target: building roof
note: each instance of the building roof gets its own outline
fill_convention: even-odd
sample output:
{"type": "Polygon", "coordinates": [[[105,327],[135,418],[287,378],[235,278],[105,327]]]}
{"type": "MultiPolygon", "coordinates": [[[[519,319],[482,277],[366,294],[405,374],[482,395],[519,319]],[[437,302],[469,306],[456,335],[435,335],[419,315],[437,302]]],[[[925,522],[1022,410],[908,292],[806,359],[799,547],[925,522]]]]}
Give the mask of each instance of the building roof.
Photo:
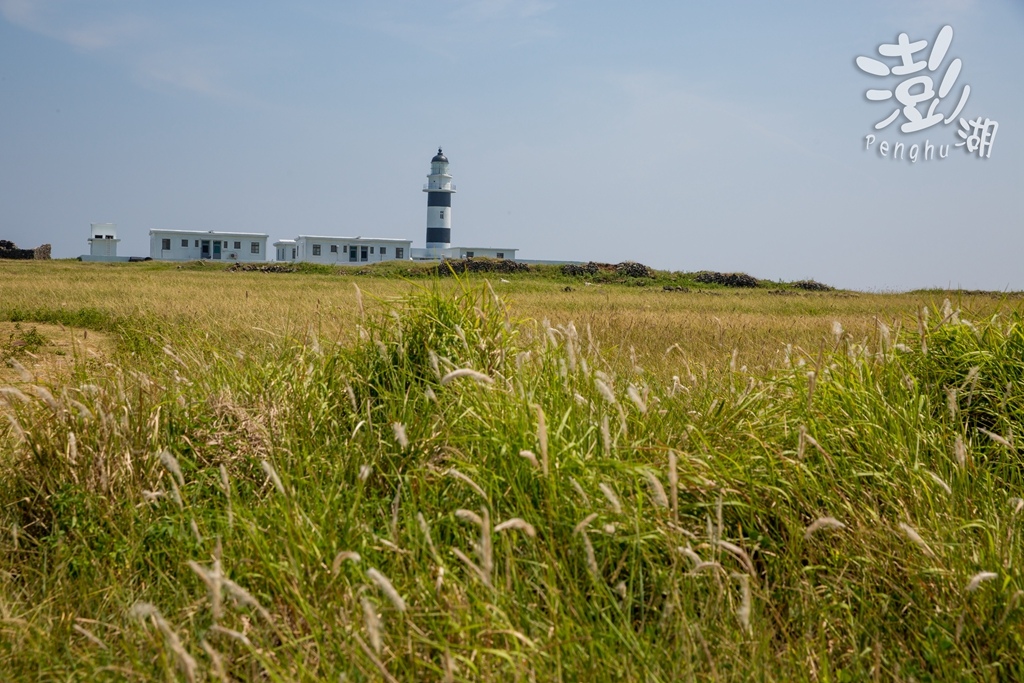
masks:
{"type": "Polygon", "coordinates": [[[150,229],[149,235],[160,234],[176,234],[196,236],[233,236],[246,237],[269,238],[269,235],[265,233],[257,233],[226,231],[214,231],[164,229],[150,229]]]}
{"type": "Polygon", "coordinates": [[[308,240],[313,239],[358,242],[378,242],[411,243],[412,240],[397,238],[363,237],[359,236],[355,237],[337,236],[298,235],[296,239],[304,239],[308,240]]]}
{"type": "Polygon", "coordinates": [[[439,146],[437,155],[434,156],[431,161],[432,163],[437,162],[441,162],[448,163],[448,159],[444,156],[441,148],[439,146]]]}

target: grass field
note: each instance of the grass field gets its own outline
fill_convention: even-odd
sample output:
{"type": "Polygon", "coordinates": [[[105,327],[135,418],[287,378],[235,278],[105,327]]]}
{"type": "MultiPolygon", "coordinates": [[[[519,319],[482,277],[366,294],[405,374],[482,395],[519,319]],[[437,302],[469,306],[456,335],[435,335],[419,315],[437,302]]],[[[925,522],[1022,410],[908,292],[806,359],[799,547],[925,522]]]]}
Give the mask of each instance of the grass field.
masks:
{"type": "Polygon", "coordinates": [[[0,262],[0,393],[0,650],[0,680],[1020,680],[1024,631],[1021,526],[1024,483],[1016,440],[1024,414],[1024,341],[1018,297],[997,294],[804,292],[777,282],[746,290],[696,285],[687,274],[660,274],[654,279],[571,278],[554,272],[437,278],[411,271],[231,272],[207,265],[0,262]]]}

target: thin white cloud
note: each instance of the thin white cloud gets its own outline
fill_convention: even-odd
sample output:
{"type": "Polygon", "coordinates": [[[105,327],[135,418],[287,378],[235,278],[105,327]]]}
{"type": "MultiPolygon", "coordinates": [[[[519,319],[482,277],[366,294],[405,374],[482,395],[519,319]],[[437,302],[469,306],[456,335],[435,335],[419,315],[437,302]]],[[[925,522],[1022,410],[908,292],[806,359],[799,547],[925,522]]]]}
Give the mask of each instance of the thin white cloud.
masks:
{"type": "Polygon", "coordinates": [[[11,23],[30,31],[58,41],[84,51],[96,51],[115,47],[143,39],[149,27],[149,22],[137,15],[131,13],[97,17],[93,16],[84,17],[78,16],[82,8],[67,3],[51,0],[0,0],[0,14],[11,23]]]}

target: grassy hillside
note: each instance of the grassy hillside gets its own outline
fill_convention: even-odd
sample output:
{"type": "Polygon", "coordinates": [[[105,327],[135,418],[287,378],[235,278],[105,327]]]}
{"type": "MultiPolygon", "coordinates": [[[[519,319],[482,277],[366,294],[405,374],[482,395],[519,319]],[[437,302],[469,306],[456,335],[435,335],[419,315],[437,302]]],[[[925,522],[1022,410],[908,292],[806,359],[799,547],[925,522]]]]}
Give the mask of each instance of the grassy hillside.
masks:
{"type": "Polygon", "coordinates": [[[1024,336],[1014,299],[979,295],[739,291],[682,292],[609,283],[565,289],[562,280],[518,274],[438,280],[311,273],[241,273],[207,269],[57,263],[1,265],[0,317],[20,326],[7,347],[9,386],[0,390],[0,584],[0,680],[130,679],[135,680],[1013,680],[1021,678],[1023,482],[1015,436],[1021,433],[1024,336]],[[46,336],[69,335],[70,364],[50,363],[46,336]],[[88,345],[86,330],[102,333],[102,343],[88,345]]]}

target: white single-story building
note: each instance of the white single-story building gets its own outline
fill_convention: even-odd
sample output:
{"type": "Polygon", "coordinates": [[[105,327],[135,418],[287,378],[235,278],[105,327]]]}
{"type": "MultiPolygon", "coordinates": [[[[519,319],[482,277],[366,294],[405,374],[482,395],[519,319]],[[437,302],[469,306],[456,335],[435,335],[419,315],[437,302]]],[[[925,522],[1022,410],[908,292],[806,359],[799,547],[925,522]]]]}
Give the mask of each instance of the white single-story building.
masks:
{"type": "Polygon", "coordinates": [[[283,239],[274,243],[277,260],[287,262],[304,262],[340,265],[410,259],[412,240],[392,238],[376,238],[300,235],[293,239],[283,239]]]}
{"type": "Polygon", "coordinates": [[[206,259],[245,262],[266,261],[269,235],[262,233],[184,230],[150,230],[150,255],[153,259],[168,260],[195,260],[206,259]]]}
{"type": "Polygon", "coordinates": [[[474,258],[489,258],[515,260],[518,249],[510,248],[480,247],[450,247],[442,249],[432,248],[412,250],[412,259],[419,260],[459,259],[474,258]]]}

